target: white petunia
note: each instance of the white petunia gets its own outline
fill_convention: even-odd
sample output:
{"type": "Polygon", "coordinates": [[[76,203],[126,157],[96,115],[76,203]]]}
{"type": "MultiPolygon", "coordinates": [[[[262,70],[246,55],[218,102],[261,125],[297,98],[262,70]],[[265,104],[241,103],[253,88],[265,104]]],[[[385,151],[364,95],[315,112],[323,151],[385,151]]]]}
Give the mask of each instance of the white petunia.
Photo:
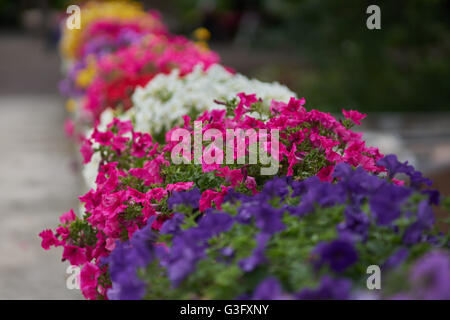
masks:
{"type": "Polygon", "coordinates": [[[199,112],[207,110],[224,108],[213,101],[230,99],[240,92],[251,94],[255,93],[268,107],[273,99],[286,102],[295,94],[286,87],[276,82],[272,83],[267,83],[248,78],[240,74],[231,74],[222,66],[217,64],[210,67],[207,71],[203,71],[203,66],[200,64],[195,66],[192,72],[183,77],[179,77],[179,70],[175,69],[169,74],[160,74],[153,79],[143,88],[137,88],[132,98],[134,106],[130,112],[135,116],[135,130],[156,133],[170,129],[173,125],[182,123],[181,116],[190,112],[192,108],[199,112]]]}

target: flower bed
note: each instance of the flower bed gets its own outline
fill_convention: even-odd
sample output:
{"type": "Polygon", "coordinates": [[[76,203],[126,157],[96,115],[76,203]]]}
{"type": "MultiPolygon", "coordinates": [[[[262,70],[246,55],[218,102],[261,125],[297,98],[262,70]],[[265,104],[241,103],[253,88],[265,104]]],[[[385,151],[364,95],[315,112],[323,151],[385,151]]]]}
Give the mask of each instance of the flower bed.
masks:
{"type": "MultiPolygon", "coordinates": [[[[287,88],[277,83],[265,83],[248,78],[218,64],[218,54],[187,39],[170,35],[155,13],[146,13],[134,4],[123,2],[119,10],[112,3],[101,3],[102,9],[110,13],[106,23],[103,15],[92,13],[88,28],[76,36],[65,30],[62,48],[74,48],[68,57],[76,60],[63,83],[72,99],[81,99],[69,131],[78,137],[83,158],[86,183],[91,189],[81,197],[82,211],[78,216],[72,209],[61,216],[58,228],[41,232],[43,249],[63,246],[63,259],[81,268],[81,290],[87,299],[205,299],[295,299],[426,298],[450,299],[449,281],[450,275],[449,236],[440,232],[433,211],[442,201],[430,181],[408,164],[399,162],[395,155],[384,156],[374,147],[366,146],[361,134],[351,130],[366,116],[354,110],[344,111],[341,119],[308,107],[304,98],[299,99],[287,88]],[[383,274],[382,290],[369,290],[366,283],[368,266],[378,266],[383,274]],[[126,21],[114,15],[115,11],[128,12],[126,21]]],[[[99,4],[88,3],[86,9],[97,12],[99,4]]]]}

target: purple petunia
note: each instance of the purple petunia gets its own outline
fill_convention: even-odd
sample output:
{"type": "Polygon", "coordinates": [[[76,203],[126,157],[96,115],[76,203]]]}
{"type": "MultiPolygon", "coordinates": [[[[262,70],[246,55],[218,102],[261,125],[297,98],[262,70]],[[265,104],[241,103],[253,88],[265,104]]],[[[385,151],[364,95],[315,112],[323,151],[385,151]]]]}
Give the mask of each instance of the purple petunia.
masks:
{"type": "Polygon", "coordinates": [[[320,286],[316,289],[303,289],[295,296],[299,299],[304,300],[323,300],[327,299],[340,300],[346,300],[350,298],[351,282],[345,279],[334,279],[328,276],[324,276],[321,281],[320,286]]]}
{"type": "Polygon", "coordinates": [[[300,217],[306,214],[313,212],[315,203],[325,207],[331,206],[337,204],[344,203],[346,199],[346,194],[343,188],[339,185],[322,182],[316,177],[311,177],[302,182],[301,184],[297,183],[293,194],[302,194],[301,201],[298,206],[295,207],[289,206],[284,207],[292,214],[300,217]]]}
{"type": "Polygon", "coordinates": [[[400,173],[409,174],[409,173],[414,171],[414,168],[410,165],[408,165],[408,162],[403,163],[399,162],[397,156],[393,154],[390,154],[379,160],[378,159],[377,165],[385,167],[387,170],[390,178],[393,179],[396,174],[400,173]]]}
{"type": "Polygon", "coordinates": [[[184,215],[180,213],[175,213],[172,217],[171,219],[165,221],[160,230],[161,235],[162,234],[168,234],[177,235],[181,233],[181,231],[180,227],[184,220],[184,215]]]}
{"type": "Polygon", "coordinates": [[[450,257],[447,252],[439,251],[434,251],[427,254],[414,264],[410,276],[410,280],[416,296],[421,299],[444,300],[450,299],[450,257]]]}
{"type": "Polygon", "coordinates": [[[334,172],[333,177],[338,179],[338,183],[346,192],[349,198],[350,202],[356,205],[360,205],[360,200],[364,197],[368,196],[378,189],[383,185],[387,183],[385,180],[381,179],[376,176],[369,173],[363,169],[364,168],[359,167],[354,170],[352,168],[348,163],[344,163],[337,164],[334,172]]]}
{"type": "Polygon", "coordinates": [[[259,284],[254,291],[251,300],[278,300],[286,298],[286,297],[283,293],[281,286],[279,282],[276,278],[272,277],[268,277],[259,284]]]}
{"type": "Polygon", "coordinates": [[[253,206],[247,209],[251,211],[255,221],[255,226],[259,228],[261,232],[269,234],[273,234],[280,231],[284,229],[285,227],[281,220],[282,216],[282,211],[273,207],[267,203],[263,203],[258,206],[253,206]]]}
{"type": "Polygon", "coordinates": [[[377,224],[385,226],[391,224],[395,220],[400,217],[401,213],[401,206],[409,197],[412,193],[410,189],[392,184],[386,183],[383,187],[378,189],[372,196],[370,199],[370,207],[376,218],[377,224]]]}
{"type": "Polygon", "coordinates": [[[153,259],[153,247],[156,235],[151,228],[152,218],[148,225],[142,229],[137,231],[129,241],[123,242],[118,241],[116,247],[111,254],[105,261],[109,264],[109,272],[113,286],[108,292],[108,298],[112,300],[136,300],[144,298],[146,285],[137,275],[137,268],[144,267],[153,259]]]}
{"type": "Polygon", "coordinates": [[[202,240],[203,235],[197,228],[193,228],[187,230],[180,235],[175,237],[174,238],[168,252],[160,251],[157,252],[159,258],[161,262],[161,265],[167,268],[168,276],[173,286],[178,286],[181,281],[188,275],[195,270],[197,262],[205,256],[206,244],[202,240]]]}
{"type": "Polygon", "coordinates": [[[379,160],[378,159],[377,165],[382,166],[386,168],[391,179],[398,173],[403,173],[409,176],[411,182],[411,186],[418,188],[423,184],[430,186],[432,183],[430,179],[424,178],[421,172],[415,170],[413,166],[409,165],[407,161],[403,163],[399,162],[397,156],[393,154],[390,154],[379,160]]]}
{"type": "Polygon", "coordinates": [[[403,243],[407,245],[412,245],[417,243],[421,241],[423,237],[423,232],[425,229],[423,225],[419,222],[415,222],[409,226],[408,227],[405,232],[402,239],[403,243]]]}
{"type": "Polygon", "coordinates": [[[177,205],[182,205],[189,206],[193,209],[195,210],[199,208],[199,203],[201,196],[200,190],[197,187],[189,191],[177,192],[175,190],[168,200],[168,205],[170,209],[172,209],[177,205]]]}
{"type": "Polygon", "coordinates": [[[258,265],[267,261],[267,260],[264,254],[265,249],[266,245],[270,238],[270,234],[259,233],[256,238],[257,245],[249,258],[241,259],[238,263],[242,270],[246,272],[250,272],[254,270],[258,265]]]}
{"type": "Polygon", "coordinates": [[[356,239],[354,240],[360,240],[365,241],[367,238],[370,225],[370,220],[366,213],[362,211],[359,207],[349,206],[344,210],[345,217],[345,221],[339,224],[337,227],[339,234],[343,235],[347,235],[356,239]]]}
{"type": "Polygon", "coordinates": [[[431,206],[428,201],[424,200],[419,203],[417,213],[417,220],[427,228],[429,228],[433,226],[435,222],[435,220],[431,206]]]}
{"type": "MultiPolygon", "coordinates": [[[[157,251],[158,258],[161,260],[161,265],[167,268],[168,276],[174,286],[178,286],[183,279],[195,270],[197,262],[205,257],[205,250],[207,247],[207,241],[212,237],[220,233],[230,230],[234,222],[233,217],[228,214],[219,212],[214,212],[209,209],[199,221],[198,226],[182,231],[178,229],[179,223],[165,222],[162,228],[165,232],[176,232],[172,242],[172,246],[166,251],[161,250],[157,251]]],[[[180,220],[178,215],[176,220],[180,220]]]]}
{"type": "Polygon", "coordinates": [[[107,295],[109,300],[140,300],[144,297],[146,290],[146,284],[135,276],[133,275],[124,275],[119,279],[112,280],[113,282],[112,287],[108,291],[107,295]]]}
{"type": "Polygon", "coordinates": [[[435,221],[431,206],[427,200],[424,200],[419,203],[417,213],[417,221],[410,225],[406,230],[403,236],[403,243],[408,245],[412,245],[424,240],[423,232],[431,228],[435,221]]]}
{"type": "Polygon", "coordinates": [[[316,263],[316,268],[320,268],[321,266],[325,264],[329,265],[332,270],[339,273],[343,271],[358,261],[358,255],[353,244],[349,240],[345,239],[337,239],[327,243],[322,242],[318,244],[314,251],[319,257],[318,261],[316,263]]]}
{"type": "Polygon", "coordinates": [[[230,230],[234,222],[234,220],[232,216],[226,213],[218,212],[213,213],[213,210],[207,210],[204,216],[198,223],[198,230],[202,230],[206,233],[205,238],[210,238],[219,234],[220,233],[230,230]]]}
{"type": "Polygon", "coordinates": [[[402,264],[407,258],[409,254],[409,250],[405,248],[401,248],[396,251],[387,259],[383,265],[383,270],[392,269],[402,264]]]}
{"type": "Polygon", "coordinates": [[[289,194],[288,184],[288,180],[290,180],[286,177],[275,177],[275,178],[266,182],[262,191],[262,193],[270,197],[271,198],[277,196],[281,198],[282,199],[289,194]]]}

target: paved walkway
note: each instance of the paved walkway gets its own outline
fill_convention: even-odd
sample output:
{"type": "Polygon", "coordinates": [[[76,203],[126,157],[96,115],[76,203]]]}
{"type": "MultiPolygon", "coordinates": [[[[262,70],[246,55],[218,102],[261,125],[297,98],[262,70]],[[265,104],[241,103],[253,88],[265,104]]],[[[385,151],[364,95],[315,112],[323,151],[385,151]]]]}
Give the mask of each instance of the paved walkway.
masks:
{"type": "Polygon", "coordinates": [[[38,234],[42,229],[56,226],[60,214],[77,205],[76,198],[79,193],[80,177],[72,167],[73,152],[63,133],[63,123],[65,116],[63,102],[55,89],[59,75],[59,61],[55,51],[47,51],[39,40],[17,35],[0,35],[0,204],[0,299],[76,299],[81,297],[79,291],[66,289],[66,271],[67,263],[61,263],[61,250],[45,251],[41,249],[38,234]]]}
{"type": "Polygon", "coordinates": [[[0,299],[66,299],[79,297],[79,293],[65,289],[65,281],[67,264],[61,263],[61,250],[45,251],[41,249],[38,234],[41,230],[57,224],[59,215],[68,210],[70,206],[76,207],[76,196],[79,191],[79,182],[77,172],[71,169],[71,149],[62,133],[62,124],[64,117],[64,110],[57,96],[21,96],[0,97],[0,144],[1,148],[0,169],[0,299]]]}

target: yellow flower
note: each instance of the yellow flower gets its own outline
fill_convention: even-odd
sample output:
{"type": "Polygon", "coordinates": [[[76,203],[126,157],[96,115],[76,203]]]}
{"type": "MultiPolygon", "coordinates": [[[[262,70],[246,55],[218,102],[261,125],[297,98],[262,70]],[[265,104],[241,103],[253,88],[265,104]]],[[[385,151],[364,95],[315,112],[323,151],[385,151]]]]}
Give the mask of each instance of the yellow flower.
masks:
{"type": "Polygon", "coordinates": [[[96,67],[95,58],[93,57],[88,57],[87,60],[88,62],[86,68],[82,69],[78,74],[76,80],[76,85],[81,88],[85,88],[89,86],[96,75],[96,67]]]}
{"type": "Polygon", "coordinates": [[[199,28],[197,28],[194,32],[194,36],[197,40],[202,41],[207,41],[210,39],[211,35],[210,31],[208,29],[201,27],[199,28]]]}
{"type": "Polygon", "coordinates": [[[117,1],[107,1],[103,2],[91,1],[82,6],[81,11],[81,29],[73,29],[63,28],[63,34],[61,42],[61,50],[64,56],[69,59],[72,59],[76,58],[79,48],[82,43],[85,36],[84,33],[92,23],[100,19],[112,19],[122,21],[126,21],[140,19],[147,24],[156,22],[148,13],[144,11],[141,4],[133,1],[121,0],[117,1]]]}
{"type": "Polygon", "coordinates": [[[208,29],[201,27],[199,28],[197,28],[193,33],[194,38],[196,39],[195,43],[200,47],[204,49],[209,49],[209,47],[207,41],[210,39],[211,35],[211,34],[208,29]]]}
{"type": "Polygon", "coordinates": [[[76,110],[77,105],[76,104],[75,100],[71,99],[68,99],[66,103],[66,110],[71,113],[75,112],[76,110]]]}
{"type": "Polygon", "coordinates": [[[201,48],[205,50],[209,50],[210,49],[208,43],[203,41],[196,41],[195,44],[201,48]]]}

